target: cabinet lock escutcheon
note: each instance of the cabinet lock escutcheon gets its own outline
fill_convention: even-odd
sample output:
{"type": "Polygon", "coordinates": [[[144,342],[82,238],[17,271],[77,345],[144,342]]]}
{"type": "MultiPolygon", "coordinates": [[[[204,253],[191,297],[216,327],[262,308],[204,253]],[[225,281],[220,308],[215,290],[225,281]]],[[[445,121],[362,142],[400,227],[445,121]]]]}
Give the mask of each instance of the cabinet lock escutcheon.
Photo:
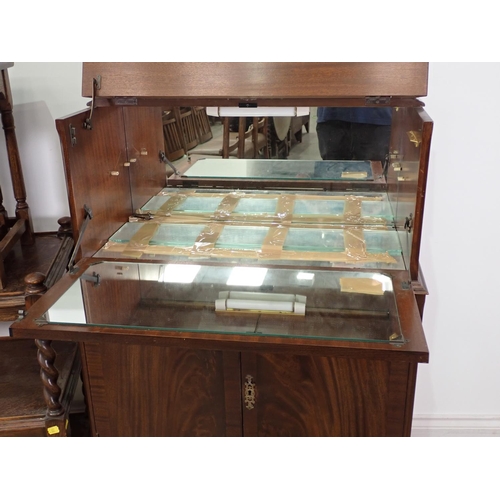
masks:
{"type": "Polygon", "coordinates": [[[245,384],[244,389],[244,399],[245,407],[249,410],[254,409],[255,405],[255,384],[251,375],[247,375],[245,384]]]}

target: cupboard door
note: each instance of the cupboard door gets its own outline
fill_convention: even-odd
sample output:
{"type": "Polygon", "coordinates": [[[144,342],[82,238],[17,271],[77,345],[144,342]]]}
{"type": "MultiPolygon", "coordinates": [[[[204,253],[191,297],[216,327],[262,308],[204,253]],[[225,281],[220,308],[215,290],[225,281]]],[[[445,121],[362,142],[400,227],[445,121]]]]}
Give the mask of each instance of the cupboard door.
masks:
{"type": "Polygon", "coordinates": [[[241,414],[240,395],[230,390],[239,387],[239,354],[228,355],[218,351],[187,349],[148,345],[131,345],[111,343],[84,343],[87,389],[93,432],[100,436],[214,436],[241,435],[241,414]],[[231,395],[230,401],[225,394],[231,395]]]}
{"type": "Polygon", "coordinates": [[[81,246],[81,257],[89,256],[102,247],[107,240],[128,218],[132,212],[130,196],[130,181],[126,154],[123,112],[120,107],[96,108],[92,116],[92,130],[84,129],[82,125],[89,115],[87,111],[56,120],[56,126],[61,141],[73,230],[75,241],[79,236],[79,232],[86,214],[83,206],[90,207],[93,217],[87,228],[81,246]]]}
{"type": "Polygon", "coordinates": [[[242,353],[242,383],[244,387],[243,410],[244,436],[377,436],[408,435],[411,427],[408,423],[408,400],[413,401],[413,392],[408,394],[410,367],[408,363],[391,363],[386,361],[355,358],[339,358],[282,354],[260,354],[242,353]]]}

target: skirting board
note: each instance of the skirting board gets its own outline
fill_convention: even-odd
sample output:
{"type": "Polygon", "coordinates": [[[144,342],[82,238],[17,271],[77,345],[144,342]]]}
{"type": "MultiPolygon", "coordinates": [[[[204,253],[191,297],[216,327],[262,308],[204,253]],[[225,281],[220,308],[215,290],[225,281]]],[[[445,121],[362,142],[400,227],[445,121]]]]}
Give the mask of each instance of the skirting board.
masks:
{"type": "Polygon", "coordinates": [[[414,415],[413,420],[411,437],[500,437],[500,415],[414,415]]]}

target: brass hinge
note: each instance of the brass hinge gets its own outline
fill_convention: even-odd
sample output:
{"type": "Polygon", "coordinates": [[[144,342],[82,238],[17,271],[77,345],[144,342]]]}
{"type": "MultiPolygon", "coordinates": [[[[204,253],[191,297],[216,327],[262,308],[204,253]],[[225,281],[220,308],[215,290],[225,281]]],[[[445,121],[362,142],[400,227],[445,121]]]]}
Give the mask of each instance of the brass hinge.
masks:
{"type": "Polygon", "coordinates": [[[407,134],[410,141],[411,142],[416,146],[414,147],[419,147],[422,141],[422,135],[420,131],[408,131],[407,134]]]}
{"type": "Polygon", "coordinates": [[[154,218],[152,214],[149,212],[142,213],[136,212],[129,217],[129,222],[131,222],[139,220],[151,220],[154,218]]]}
{"type": "Polygon", "coordinates": [[[389,342],[392,346],[396,347],[400,347],[406,343],[406,341],[401,333],[399,333],[393,332],[389,337],[389,342]]]}

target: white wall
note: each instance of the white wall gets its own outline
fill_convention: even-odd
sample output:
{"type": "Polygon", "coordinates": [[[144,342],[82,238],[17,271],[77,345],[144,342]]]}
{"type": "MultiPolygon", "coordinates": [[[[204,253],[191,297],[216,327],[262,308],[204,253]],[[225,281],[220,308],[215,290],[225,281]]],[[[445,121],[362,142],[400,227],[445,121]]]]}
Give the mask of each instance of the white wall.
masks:
{"type": "Polygon", "coordinates": [[[492,433],[500,430],[500,366],[498,356],[500,352],[500,313],[498,285],[500,276],[497,244],[499,238],[493,221],[500,183],[500,169],[498,151],[500,132],[500,103],[496,97],[500,84],[500,63],[431,63],[426,109],[434,121],[434,129],[425,213],[421,261],[430,294],[426,303],[424,326],[430,349],[430,364],[420,366],[415,407],[415,426],[425,425],[427,415],[429,424],[443,425],[445,418],[454,418],[457,426],[461,425],[461,415],[473,420],[463,421],[464,426],[493,428],[492,433]]]}
{"type": "MultiPolygon", "coordinates": [[[[81,97],[82,63],[24,63],[14,63],[9,73],[14,104],[14,116],[17,138],[23,170],[28,202],[32,216],[35,232],[55,231],[58,227],[57,219],[69,214],[64,174],[59,140],[55,127],[54,120],[85,108],[88,100],[81,97]]],[[[15,204],[5,148],[5,137],[2,130],[0,134],[0,182],[4,199],[4,205],[10,216],[14,216],[15,204]]]]}
{"type": "MultiPolygon", "coordinates": [[[[429,96],[424,99],[427,111],[435,122],[430,165],[421,258],[422,266],[430,293],[426,303],[424,325],[430,349],[430,365],[420,365],[417,386],[414,427],[417,435],[433,434],[428,428],[464,425],[474,429],[481,428],[491,435],[500,429],[500,371],[498,357],[500,350],[500,307],[497,303],[499,274],[496,227],[492,220],[495,215],[493,207],[500,184],[500,168],[496,145],[500,136],[500,101],[496,98],[500,84],[500,63],[430,63],[429,96]]],[[[58,139],[54,126],[54,119],[84,108],[87,99],[81,98],[81,63],[17,63],[10,72],[15,104],[15,118],[30,207],[36,231],[57,230],[57,218],[68,213],[64,179],[58,139]]],[[[0,178],[3,186],[6,175],[2,166],[0,178]]],[[[6,199],[9,190],[5,187],[3,191],[6,199]]]]}

